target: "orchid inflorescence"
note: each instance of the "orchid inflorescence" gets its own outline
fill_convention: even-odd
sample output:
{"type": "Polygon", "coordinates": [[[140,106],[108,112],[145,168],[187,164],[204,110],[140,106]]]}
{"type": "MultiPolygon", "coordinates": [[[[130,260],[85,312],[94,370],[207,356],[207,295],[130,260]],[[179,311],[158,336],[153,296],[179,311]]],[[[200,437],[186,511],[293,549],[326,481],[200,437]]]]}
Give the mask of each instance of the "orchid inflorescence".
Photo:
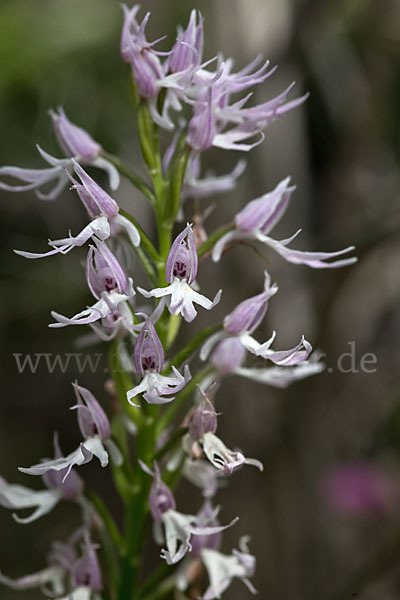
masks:
{"type": "Polygon", "coordinates": [[[115,412],[110,418],[92,392],[74,381],[74,406],[82,439],[78,447],[65,456],[55,435],[54,457],[20,469],[23,473],[42,476],[45,488],[38,491],[0,479],[0,505],[12,510],[17,522],[26,524],[46,514],[61,500],[76,502],[81,511],[83,525],[65,543],[54,542],[47,564],[40,572],[12,579],[0,572],[0,582],[18,591],[39,587],[45,596],[66,600],[163,598],[180,589],[181,598],[219,599],[235,577],[241,580],[253,594],[256,590],[250,580],[255,570],[255,559],[249,551],[246,535],[239,540],[239,549],[227,554],[220,551],[223,530],[236,524],[238,516],[222,525],[213,501],[221,484],[245,463],[263,470],[262,463],[226,446],[216,434],[219,414],[215,408],[216,391],[223,378],[236,375],[276,387],[285,387],[297,380],[321,372],[324,366],[304,336],[290,349],[274,349],[275,330],[265,342],[253,337],[278,289],[268,272],[261,273],[259,293],[240,302],[220,323],[201,330],[174,357],[169,353],[183,322],[190,323],[197,317],[197,307],[210,311],[220,302],[222,290],[215,290],[213,300],[200,293],[197,281],[200,257],[219,262],[235,240],[253,240],[273,250],[288,262],[316,268],[335,268],[353,264],[357,258],[337,258],[354,250],[352,246],[336,252],[305,252],[290,247],[298,232],[283,241],[269,235],[285,213],[295,189],[288,176],[271,191],[247,203],[231,222],[208,234],[192,214],[186,226],[181,223],[188,211],[187,201],[233,190],[246,165],[242,159],[230,174],[201,176],[201,155],[211,147],[248,152],[263,141],[265,128],[279,117],[304,103],[308,94],[288,101],[293,83],[273,99],[257,105],[249,105],[253,87],[268,79],[276,70],[258,58],[237,72],[232,61],[219,56],[203,60],[203,16],[193,9],[186,29],[179,29],[173,48],[164,53],[156,49],[159,40],[147,42],[145,30],[150,14],[138,21],[140,6],[124,7],[120,54],[129,67],[134,94],[140,148],[150,184],[105,150],[85,130],[71,122],[62,108],[50,112],[55,134],[65,156],[57,159],[38,147],[48,166],[40,170],[7,166],[0,168],[0,176],[17,178],[21,185],[0,181],[0,189],[11,191],[35,190],[39,199],[55,200],[67,184],[77,194],[88,215],[88,223],[80,233],[49,241],[50,250],[41,253],[15,250],[25,258],[38,259],[68,252],[87,245],[86,282],[95,302],[69,318],[52,310],[52,328],[87,324],[96,338],[110,344],[110,368],[113,380],[106,387],[115,399],[115,412]],[[128,177],[153,208],[158,243],[153,244],[133,214],[121,210],[117,201],[87,173],[88,167],[106,170],[112,195],[119,187],[120,174],[128,177]],[[103,468],[111,463],[115,485],[125,505],[126,526],[123,534],[99,496],[86,492],[79,468],[96,457],[103,468]],[[178,511],[173,491],[182,475],[202,492],[203,501],[197,513],[188,514],[178,511]],[[144,579],[141,567],[147,524],[150,520],[162,560],[169,566],[144,579]],[[152,289],[136,286],[116,248],[128,241],[138,258],[152,289]],[[160,153],[160,134],[171,137],[165,151],[160,153]],[[259,358],[258,367],[245,366],[248,354],[259,358]],[[128,435],[135,435],[135,456],[130,450],[128,435]],[[203,571],[209,575],[208,587],[202,588],[203,571]],[[18,516],[19,509],[33,509],[27,517],[18,516]],[[112,553],[101,551],[105,540],[112,553]]]}

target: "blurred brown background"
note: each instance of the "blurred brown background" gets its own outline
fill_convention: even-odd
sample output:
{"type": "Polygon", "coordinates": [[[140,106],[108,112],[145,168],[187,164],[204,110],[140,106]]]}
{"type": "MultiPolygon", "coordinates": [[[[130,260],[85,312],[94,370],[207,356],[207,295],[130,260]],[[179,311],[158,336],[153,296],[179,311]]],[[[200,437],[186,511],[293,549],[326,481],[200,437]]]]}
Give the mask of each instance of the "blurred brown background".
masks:
{"type": "MultiPolygon", "coordinates": [[[[173,41],[176,23],[186,24],[192,7],[200,8],[206,18],[205,59],[219,51],[234,57],[239,68],[260,53],[279,66],[278,72],[255,92],[256,101],[266,100],[296,79],[298,96],[306,89],[312,93],[306,104],[268,128],[265,143],[252,151],[236,192],[219,198],[217,208],[207,223],[210,229],[227,221],[247,201],[264,193],[289,174],[297,186],[290,208],[276,234],[279,240],[302,226],[304,232],[297,243],[302,249],[335,250],[355,243],[360,261],[354,268],[318,272],[288,264],[264,248],[265,261],[247,247],[235,247],[217,266],[205,261],[198,277],[207,293],[223,286],[223,302],[213,315],[203,315],[194,328],[223,316],[243,298],[261,291],[263,269],[267,267],[281,291],[270,303],[267,320],[256,336],[261,340],[278,330],[277,347],[294,345],[302,333],[326,354],[327,373],[280,391],[236,378],[223,383],[216,405],[222,411],[219,432],[226,443],[264,461],[265,472],[242,469],[219,495],[224,523],[239,513],[241,522],[226,533],[223,549],[229,553],[240,535],[251,534],[251,548],[259,560],[254,582],[264,600],[346,600],[356,596],[365,600],[394,600],[400,597],[400,504],[354,516],[333,509],[320,491],[331,469],[346,463],[369,462],[390,476],[395,491],[399,487],[400,421],[399,363],[400,359],[400,223],[399,200],[400,110],[400,3],[396,0],[168,0],[148,1],[142,7],[152,11],[148,39],[169,33],[164,49],[173,41]],[[354,340],[357,373],[341,373],[337,361],[354,340]],[[377,356],[375,373],[361,372],[360,361],[365,352],[377,356]]],[[[125,68],[118,55],[122,11],[115,0],[2,0],[0,7],[0,164],[43,167],[34,144],[60,156],[46,111],[62,104],[71,120],[87,129],[105,147],[141,169],[125,68]]],[[[40,488],[40,482],[18,473],[17,466],[27,466],[50,454],[52,430],[58,430],[66,453],[80,441],[74,414],[67,411],[73,400],[70,382],[78,376],[74,368],[49,374],[43,365],[34,373],[18,374],[13,353],[74,353],[74,340],[81,329],[48,330],[51,309],[71,315],[90,301],[82,270],[76,265],[85,258],[84,250],[41,261],[26,261],[12,253],[13,248],[41,251],[48,237],[61,237],[84,226],[86,216],[75,195],[67,191],[54,203],[42,203],[31,193],[1,195],[1,338],[0,473],[9,481],[40,488]]],[[[42,568],[50,540],[64,538],[76,524],[77,511],[65,503],[48,516],[29,526],[15,524],[8,510],[0,509],[0,570],[14,577],[42,568]]],[[[145,201],[124,182],[115,198],[153,230],[145,201]]],[[[239,155],[215,150],[207,153],[204,164],[219,173],[232,169],[239,155]]],[[[107,490],[110,475],[93,463],[84,469],[89,486],[107,490]]],[[[102,368],[95,376],[85,372],[79,381],[104,398],[102,368]]],[[[1,587],[0,599],[40,599],[40,592],[13,592],[1,587]]],[[[248,597],[239,581],[224,595],[232,600],[248,597]]],[[[193,499],[181,498],[182,505],[194,512],[200,503],[193,490],[193,499]]],[[[118,501],[110,494],[107,503],[118,510],[118,501]]],[[[98,345],[92,353],[106,351],[98,345]]]]}

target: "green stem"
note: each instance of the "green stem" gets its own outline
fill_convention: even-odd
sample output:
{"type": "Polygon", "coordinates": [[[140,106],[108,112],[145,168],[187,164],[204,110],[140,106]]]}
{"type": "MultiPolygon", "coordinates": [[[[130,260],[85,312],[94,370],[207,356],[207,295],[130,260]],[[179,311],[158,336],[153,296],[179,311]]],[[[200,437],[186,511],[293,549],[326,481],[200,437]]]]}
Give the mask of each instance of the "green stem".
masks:
{"type": "Polygon", "coordinates": [[[172,365],[178,368],[198,347],[199,345],[209,337],[218,331],[222,329],[221,323],[216,325],[212,325],[201,331],[180,351],[168,361],[170,366],[172,365]]]}
{"type": "Polygon", "coordinates": [[[159,282],[159,286],[162,287],[167,284],[165,277],[165,266],[169,251],[170,251],[171,243],[172,228],[171,224],[166,221],[162,216],[163,215],[157,214],[157,225],[159,246],[160,260],[158,264],[159,282]]]}
{"type": "Polygon", "coordinates": [[[102,549],[106,563],[107,571],[107,586],[109,593],[103,592],[102,596],[103,600],[116,600],[116,595],[117,591],[115,585],[119,581],[120,575],[119,561],[116,549],[106,528],[102,527],[99,531],[102,549]]]}
{"type": "Polygon", "coordinates": [[[211,250],[215,243],[224,235],[230,231],[235,229],[235,224],[229,224],[231,225],[224,226],[218,229],[211,234],[207,239],[198,249],[198,256],[199,258],[207,252],[211,250]]]}
{"type": "Polygon", "coordinates": [[[156,164],[154,155],[153,138],[153,124],[146,101],[141,101],[138,107],[137,118],[138,128],[138,132],[140,147],[143,159],[150,173],[156,168],[156,164]]]}
{"type": "Polygon", "coordinates": [[[175,567],[174,565],[168,565],[165,561],[145,582],[140,589],[138,594],[139,598],[143,598],[153,590],[159,582],[165,579],[171,572],[175,567]]]}
{"type": "Polygon", "coordinates": [[[158,280],[157,273],[153,265],[142,248],[140,246],[134,248],[135,252],[137,255],[142,265],[142,266],[153,286],[157,286],[158,280]]]}
{"type": "Polygon", "coordinates": [[[114,520],[108,509],[100,497],[96,494],[92,492],[88,492],[88,496],[94,506],[95,509],[100,516],[104,524],[107,529],[114,544],[119,553],[123,554],[125,545],[124,541],[116,525],[114,520]]]}
{"type": "Polygon", "coordinates": [[[128,391],[134,387],[134,384],[130,375],[130,374],[123,369],[119,358],[118,349],[118,340],[115,338],[112,342],[109,352],[109,366],[111,375],[114,382],[116,392],[120,405],[126,413],[133,421],[136,425],[140,426],[143,416],[140,408],[135,407],[128,403],[126,395],[128,391]]]}
{"type": "MultiPolygon", "coordinates": [[[[137,460],[135,472],[135,484],[128,508],[126,526],[126,553],[123,563],[119,600],[131,600],[137,597],[137,581],[140,571],[143,545],[146,538],[145,534],[148,514],[148,498],[152,479],[142,470],[137,460]]],[[[155,425],[157,420],[158,406],[154,405],[142,407],[147,412],[138,430],[136,451],[137,457],[147,464],[150,464],[154,451],[156,430],[155,425]]]]}
{"type": "Polygon", "coordinates": [[[155,201],[154,195],[150,189],[145,182],[118,157],[103,151],[102,156],[106,159],[124,176],[131,181],[135,187],[145,195],[153,205],[155,201]]]}
{"type": "Polygon", "coordinates": [[[181,315],[172,315],[172,313],[169,317],[168,322],[167,332],[165,345],[166,351],[172,345],[176,338],[179,332],[182,321],[181,315]]]}
{"type": "Polygon", "coordinates": [[[181,202],[181,191],[191,150],[186,146],[174,161],[174,166],[171,177],[168,199],[165,208],[164,215],[166,220],[173,223],[175,220],[179,210],[181,202]]]}
{"type": "Polygon", "coordinates": [[[158,253],[152,242],[136,219],[129,213],[121,208],[119,211],[121,215],[128,219],[137,229],[139,233],[141,240],[141,244],[146,251],[155,263],[159,262],[160,258],[158,253]]]}
{"type": "Polygon", "coordinates": [[[171,593],[175,589],[176,585],[176,576],[172,576],[169,578],[164,580],[160,585],[155,592],[148,596],[146,596],[145,600],[160,600],[171,593]]]}

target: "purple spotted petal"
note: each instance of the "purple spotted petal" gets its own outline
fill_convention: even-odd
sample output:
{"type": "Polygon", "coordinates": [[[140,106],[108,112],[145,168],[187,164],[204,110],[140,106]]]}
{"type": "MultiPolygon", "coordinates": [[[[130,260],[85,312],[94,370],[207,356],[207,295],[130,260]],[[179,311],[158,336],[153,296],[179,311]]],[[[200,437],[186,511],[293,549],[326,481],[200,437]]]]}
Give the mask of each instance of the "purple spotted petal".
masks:
{"type": "Polygon", "coordinates": [[[87,258],[86,265],[86,277],[89,288],[94,296],[99,299],[103,292],[110,292],[115,289],[122,294],[127,293],[128,283],[127,278],[118,260],[104,242],[95,239],[96,247],[90,247],[87,258]]]}
{"type": "Polygon", "coordinates": [[[153,324],[150,320],[147,320],[140,333],[136,341],[134,351],[134,360],[137,373],[143,378],[145,374],[145,371],[150,370],[160,373],[164,366],[165,359],[163,347],[153,324]]]}
{"type": "Polygon", "coordinates": [[[197,274],[198,264],[198,258],[194,234],[191,226],[189,223],[184,230],[176,237],[172,245],[166,261],[166,281],[171,284],[175,277],[186,280],[190,285],[195,279],[197,274]]]}

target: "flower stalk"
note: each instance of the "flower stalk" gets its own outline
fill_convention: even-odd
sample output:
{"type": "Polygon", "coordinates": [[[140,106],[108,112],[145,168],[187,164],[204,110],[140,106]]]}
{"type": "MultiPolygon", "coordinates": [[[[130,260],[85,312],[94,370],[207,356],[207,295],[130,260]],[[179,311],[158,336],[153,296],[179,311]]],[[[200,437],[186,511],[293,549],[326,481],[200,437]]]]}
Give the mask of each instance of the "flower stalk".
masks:
{"type": "Polygon", "coordinates": [[[80,233],[49,241],[50,250],[44,253],[16,251],[23,258],[63,260],[61,255],[87,247],[85,279],[95,302],[70,318],[52,310],[53,329],[81,325],[109,348],[109,378],[105,387],[111,400],[111,408],[80,383],[73,382],[74,409],[81,434],[80,446],[65,456],[55,437],[53,457],[19,469],[29,475],[43,475],[44,490],[32,490],[0,479],[0,506],[11,510],[33,509],[27,518],[14,513],[15,520],[25,524],[47,514],[58,502],[75,502],[80,508],[82,525],[65,543],[55,542],[48,565],[38,573],[14,580],[0,573],[0,582],[15,589],[42,588],[58,600],[98,600],[101,593],[112,600],[152,600],[171,597],[178,587],[184,598],[219,599],[234,579],[239,579],[252,594],[255,562],[244,537],[230,553],[220,551],[224,531],[238,522],[238,517],[220,517],[214,500],[221,482],[234,475],[244,464],[264,469],[259,460],[248,457],[216,436],[218,411],[217,387],[226,377],[238,376],[281,388],[325,368],[303,335],[290,349],[275,349],[276,331],[265,341],[259,341],[256,333],[278,288],[267,272],[260,274],[260,292],[232,307],[228,298],[223,298],[225,314],[221,324],[209,325],[191,336],[189,326],[197,316],[197,310],[210,311],[221,301],[222,290],[216,285],[213,300],[200,293],[202,263],[209,255],[217,264],[234,241],[251,240],[272,249],[288,262],[316,268],[342,267],[355,263],[355,257],[335,259],[354,247],[330,253],[298,251],[288,247],[296,235],[280,241],[270,237],[270,231],[284,215],[294,188],[287,177],[271,191],[247,203],[236,216],[229,215],[228,224],[209,232],[204,223],[213,209],[197,210],[205,198],[231,191],[247,165],[242,159],[228,175],[202,174],[201,155],[210,148],[247,152],[263,141],[267,125],[304,102],[307,95],[288,101],[293,83],[269,102],[249,106],[253,87],[263,83],[275,71],[259,58],[235,73],[232,60],[220,55],[204,62],[204,17],[193,9],[186,29],[180,29],[170,52],[157,50],[160,40],[147,41],[146,28],[151,13],[139,18],[140,6],[124,7],[120,54],[128,65],[137,122],[138,140],[149,184],[119,157],[109,154],[83,128],[71,122],[62,108],[51,112],[52,124],[64,158],[57,158],[38,148],[47,166],[41,170],[1,166],[0,176],[20,180],[18,185],[0,181],[0,188],[12,192],[35,190],[39,199],[55,200],[69,182],[88,214],[88,223],[80,233]],[[114,487],[124,506],[123,531],[102,496],[86,490],[77,471],[91,460],[112,469],[114,487]],[[157,239],[148,236],[134,213],[119,208],[117,194],[121,174],[150,201],[157,239]],[[173,495],[183,476],[196,488],[204,503],[196,514],[181,512],[173,495]],[[145,581],[142,572],[144,550],[152,526],[160,562],[145,581]],[[107,172],[111,194],[101,188],[85,170],[87,165],[107,172]],[[136,285],[137,272],[129,259],[134,252],[153,289],[148,290],[136,285]],[[104,572],[102,577],[93,536],[100,539],[104,572]],[[256,368],[244,365],[249,353],[263,362],[256,368]],[[209,583],[202,593],[202,571],[208,572],[209,583]],[[189,329],[186,345],[180,343],[181,329],[189,329]],[[54,181],[52,191],[44,193],[42,187],[54,181]],[[169,145],[163,150],[166,135],[169,145]]]}

